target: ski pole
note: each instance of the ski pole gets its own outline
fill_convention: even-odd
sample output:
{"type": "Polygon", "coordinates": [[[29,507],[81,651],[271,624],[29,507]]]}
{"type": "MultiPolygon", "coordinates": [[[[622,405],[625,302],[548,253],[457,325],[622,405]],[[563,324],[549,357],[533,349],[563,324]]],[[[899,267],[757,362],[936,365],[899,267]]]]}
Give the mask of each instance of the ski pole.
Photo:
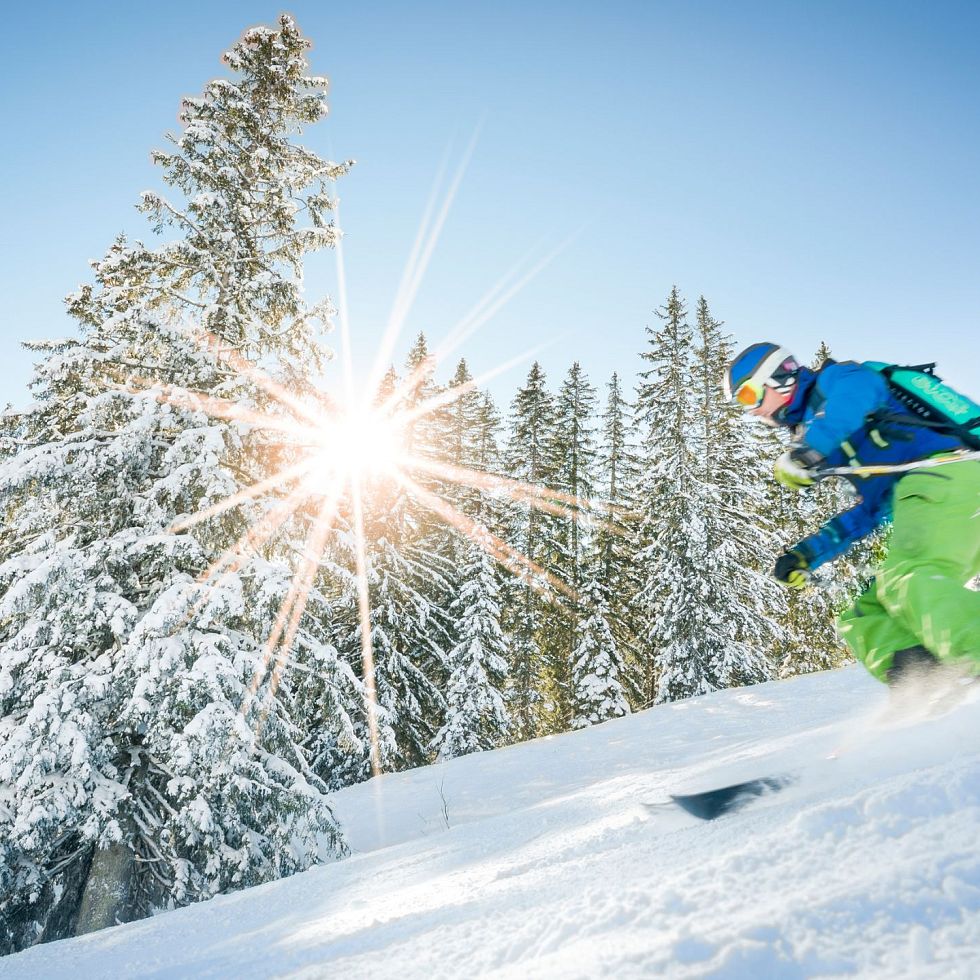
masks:
{"type": "Polygon", "coordinates": [[[980,451],[963,451],[939,457],[929,458],[898,464],[862,465],[821,469],[813,471],[817,480],[833,476],[872,476],[911,471],[924,468],[930,468],[967,460],[980,460],[980,451]]]}

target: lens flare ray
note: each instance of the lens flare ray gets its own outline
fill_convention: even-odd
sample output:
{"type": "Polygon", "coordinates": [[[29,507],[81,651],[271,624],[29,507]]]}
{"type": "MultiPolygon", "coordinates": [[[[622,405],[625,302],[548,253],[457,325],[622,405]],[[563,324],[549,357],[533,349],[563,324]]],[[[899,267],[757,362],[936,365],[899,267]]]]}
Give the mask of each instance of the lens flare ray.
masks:
{"type": "Polygon", "coordinates": [[[361,639],[362,665],[364,678],[367,719],[369,728],[370,762],[373,776],[381,773],[380,747],[377,720],[377,709],[373,644],[370,611],[370,599],[362,498],[359,484],[355,483],[352,489],[355,538],[355,551],[358,611],[361,639]]]}
{"type": "Polygon", "coordinates": [[[458,484],[488,491],[500,491],[516,501],[525,502],[554,516],[577,520],[587,515],[596,523],[604,526],[611,531],[615,527],[597,516],[600,512],[617,513],[625,517],[631,515],[627,509],[598,498],[586,498],[502,476],[421,457],[415,457],[411,460],[413,467],[458,484]]]}
{"type": "MultiPolygon", "coordinates": [[[[476,544],[487,546],[493,555],[513,573],[525,578],[530,574],[573,601],[578,602],[579,596],[575,589],[516,549],[439,496],[423,487],[404,473],[398,473],[398,481],[421,503],[437,515],[447,524],[457,529],[476,544]]],[[[537,584],[531,579],[531,585],[537,584]]]]}
{"type": "MultiPolygon", "coordinates": [[[[543,349],[543,345],[539,345],[462,384],[452,387],[422,402],[415,407],[405,412],[403,416],[409,423],[453,403],[469,393],[480,388],[495,377],[510,370],[515,366],[530,360],[543,349]]],[[[435,363],[435,358],[429,358],[428,362],[435,363]]]]}
{"type": "Polygon", "coordinates": [[[427,225],[431,217],[431,208],[427,209],[401,283],[381,342],[368,386],[369,391],[376,389],[386,368],[398,336],[407,318],[453,202],[475,148],[479,133],[479,127],[471,139],[430,230],[427,225]]]}
{"type": "Polygon", "coordinates": [[[148,396],[163,404],[193,412],[200,412],[214,418],[242,423],[254,427],[299,437],[309,430],[290,418],[273,416],[226,399],[219,398],[174,385],[159,385],[147,379],[133,378],[134,385],[107,384],[111,388],[135,396],[148,396]]]}
{"type": "Polygon", "coordinates": [[[174,522],[168,530],[172,533],[179,533],[238,506],[248,500],[253,499],[278,488],[310,472],[311,463],[309,459],[305,459],[292,466],[287,468],[209,506],[184,517],[174,522]]]}

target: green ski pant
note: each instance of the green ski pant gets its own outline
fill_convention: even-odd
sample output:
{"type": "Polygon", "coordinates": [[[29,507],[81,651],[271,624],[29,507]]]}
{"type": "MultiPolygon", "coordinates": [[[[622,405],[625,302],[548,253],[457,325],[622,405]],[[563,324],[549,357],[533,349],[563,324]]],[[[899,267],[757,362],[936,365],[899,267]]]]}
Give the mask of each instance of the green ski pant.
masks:
{"type": "Polygon", "coordinates": [[[888,554],[871,585],[838,621],[840,633],[856,658],[877,678],[884,680],[896,651],[922,644],[942,662],[957,662],[980,675],[980,593],[966,589],[964,585],[980,573],[980,461],[963,461],[910,472],[894,486],[893,529],[888,554]]]}

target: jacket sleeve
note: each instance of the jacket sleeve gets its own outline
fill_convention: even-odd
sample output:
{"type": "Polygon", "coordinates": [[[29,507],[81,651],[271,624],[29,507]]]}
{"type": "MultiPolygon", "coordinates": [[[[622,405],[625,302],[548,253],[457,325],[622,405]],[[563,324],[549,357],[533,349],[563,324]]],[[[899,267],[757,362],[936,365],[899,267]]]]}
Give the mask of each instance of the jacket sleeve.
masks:
{"type": "Polygon", "coordinates": [[[855,363],[833,364],[822,371],[816,382],[815,414],[806,426],[802,439],[803,444],[826,457],[832,456],[846,440],[863,428],[867,416],[888,403],[888,388],[883,378],[874,370],[855,363]]]}
{"type": "Polygon", "coordinates": [[[842,555],[852,544],[871,533],[888,519],[887,495],[863,498],[858,504],[827,521],[818,531],[796,544],[791,550],[799,552],[812,570],[842,555]]]}

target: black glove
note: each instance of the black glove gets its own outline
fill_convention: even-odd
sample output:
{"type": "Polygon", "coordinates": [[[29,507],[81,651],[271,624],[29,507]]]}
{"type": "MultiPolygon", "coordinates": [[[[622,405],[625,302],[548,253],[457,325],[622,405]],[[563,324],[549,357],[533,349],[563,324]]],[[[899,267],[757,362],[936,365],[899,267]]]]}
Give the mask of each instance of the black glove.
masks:
{"type": "Polygon", "coordinates": [[[818,470],[825,462],[825,456],[816,450],[809,447],[804,444],[800,444],[791,448],[789,455],[793,462],[803,468],[810,470],[818,470]]]}
{"type": "Polygon", "coordinates": [[[917,677],[921,679],[939,667],[939,662],[933,653],[920,644],[912,647],[899,650],[894,653],[892,665],[886,672],[886,681],[890,686],[917,677]]]}
{"type": "Polygon", "coordinates": [[[779,557],[774,567],[773,574],[776,579],[788,587],[796,590],[800,590],[806,587],[811,576],[809,565],[798,551],[790,550],[779,557]]]}

